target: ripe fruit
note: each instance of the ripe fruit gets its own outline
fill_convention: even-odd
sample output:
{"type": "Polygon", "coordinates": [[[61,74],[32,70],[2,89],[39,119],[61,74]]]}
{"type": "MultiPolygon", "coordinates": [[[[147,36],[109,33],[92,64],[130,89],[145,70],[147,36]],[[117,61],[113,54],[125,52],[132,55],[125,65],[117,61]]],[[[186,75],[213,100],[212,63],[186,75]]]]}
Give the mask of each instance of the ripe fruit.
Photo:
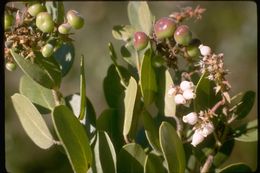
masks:
{"type": "Polygon", "coordinates": [[[174,32],[176,28],[176,26],[173,20],[169,18],[165,17],[160,19],[155,23],[154,28],[154,30],[157,37],[159,39],[169,38],[169,37],[173,36],[174,32]]]}
{"type": "Polygon", "coordinates": [[[68,22],[74,29],[78,29],[82,28],[84,24],[84,20],[82,16],[76,11],[75,10],[71,10],[67,12],[67,18],[68,22]]]}
{"type": "Polygon", "coordinates": [[[187,25],[183,25],[179,26],[176,30],[174,34],[174,38],[176,42],[177,43],[185,46],[189,45],[190,41],[191,43],[192,38],[192,34],[187,25]]]}
{"type": "Polygon", "coordinates": [[[49,57],[53,54],[54,50],[53,46],[51,44],[47,43],[42,49],[41,52],[44,57],[49,57]]]}
{"type": "Polygon", "coordinates": [[[139,50],[143,50],[147,45],[149,40],[148,36],[143,32],[135,32],[134,37],[134,45],[135,49],[139,51],[139,50]]]}
{"type": "Polygon", "coordinates": [[[44,6],[39,3],[38,3],[31,5],[28,9],[28,13],[32,16],[37,16],[37,14],[39,14],[41,12],[45,11],[45,10],[44,6]]]}
{"type": "Polygon", "coordinates": [[[54,27],[54,23],[52,19],[52,17],[49,13],[45,12],[41,12],[37,15],[36,20],[36,26],[43,32],[44,32],[48,33],[53,31],[54,27]]]}
{"type": "Polygon", "coordinates": [[[16,68],[16,64],[12,62],[7,62],[5,66],[7,70],[12,71],[14,71],[16,68]]]}
{"type": "Polygon", "coordinates": [[[13,16],[9,14],[5,14],[4,18],[5,16],[4,21],[4,29],[6,30],[10,29],[13,23],[14,19],[14,17],[13,16]]]}
{"type": "Polygon", "coordinates": [[[58,31],[62,34],[68,34],[71,29],[71,25],[67,23],[65,23],[61,24],[58,28],[58,31]]]}

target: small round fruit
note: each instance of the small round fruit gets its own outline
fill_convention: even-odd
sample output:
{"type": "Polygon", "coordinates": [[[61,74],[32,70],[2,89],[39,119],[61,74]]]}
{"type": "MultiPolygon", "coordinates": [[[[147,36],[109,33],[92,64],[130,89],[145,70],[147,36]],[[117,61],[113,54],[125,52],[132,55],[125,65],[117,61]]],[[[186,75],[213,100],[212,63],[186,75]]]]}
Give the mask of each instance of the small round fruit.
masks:
{"type": "Polygon", "coordinates": [[[10,29],[13,23],[14,19],[14,17],[13,16],[9,14],[5,14],[4,18],[5,16],[4,21],[4,29],[6,30],[10,29]]]}
{"type": "Polygon", "coordinates": [[[168,38],[173,36],[174,32],[176,28],[176,24],[175,23],[171,18],[164,17],[156,21],[155,25],[154,26],[154,31],[156,35],[159,40],[162,39],[168,38]]]}
{"type": "Polygon", "coordinates": [[[190,45],[188,44],[191,42],[192,38],[192,34],[187,25],[183,25],[179,26],[176,30],[174,34],[174,38],[177,43],[184,46],[190,45]]]}
{"type": "Polygon", "coordinates": [[[187,48],[187,53],[189,57],[194,58],[198,57],[200,53],[200,51],[198,47],[193,45],[189,45],[187,48]]]}
{"type": "Polygon", "coordinates": [[[143,32],[135,32],[134,37],[134,45],[135,49],[139,51],[140,50],[142,50],[147,47],[149,39],[147,35],[143,32]]]}
{"type": "Polygon", "coordinates": [[[52,16],[47,12],[41,12],[37,15],[36,20],[36,26],[43,32],[44,32],[48,33],[53,31],[54,27],[54,21],[53,23],[52,16]]]}
{"type": "Polygon", "coordinates": [[[12,62],[7,62],[5,66],[7,70],[12,71],[14,71],[16,68],[16,64],[12,62]]]}
{"type": "Polygon", "coordinates": [[[50,44],[48,43],[42,48],[41,52],[44,57],[50,57],[53,53],[54,51],[54,47],[50,44]]]}
{"type": "Polygon", "coordinates": [[[38,3],[31,5],[28,9],[28,13],[32,16],[37,16],[37,14],[39,14],[41,12],[45,11],[45,10],[44,6],[39,3],[38,3]]]}
{"type": "Polygon", "coordinates": [[[64,23],[62,24],[58,27],[58,31],[62,34],[68,34],[71,29],[71,25],[68,23],[64,23]]]}
{"type": "Polygon", "coordinates": [[[79,29],[83,27],[84,23],[84,19],[83,18],[78,12],[74,10],[71,10],[67,12],[67,17],[66,15],[69,24],[75,29],[79,29]]]}

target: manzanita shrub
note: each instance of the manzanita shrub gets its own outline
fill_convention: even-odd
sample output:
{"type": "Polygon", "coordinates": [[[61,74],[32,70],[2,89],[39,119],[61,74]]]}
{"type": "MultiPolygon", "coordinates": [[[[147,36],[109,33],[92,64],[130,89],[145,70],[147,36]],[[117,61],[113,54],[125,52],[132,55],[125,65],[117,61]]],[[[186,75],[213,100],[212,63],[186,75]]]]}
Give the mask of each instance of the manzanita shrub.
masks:
{"type": "Polygon", "coordinates": [[[220,169],[221,164],[228,158],[234,146],[234,141],[250,142],[257,141],[257,119],[244,124],[242,119],[247,116],[253,106],[256,94],[252,91],[241,92],[235,95],[230,95],[231,86],[225,76],[229,74],[224,64],[224,54],[215,52],[193,35],[193,30],[182,21],[200,19],[205,9],[199,6],[195,8],[184,8],[180,11],[158,19],[151,13],[146,2],[128,2],[128,9],[129,25],[118,25],[113,27],[112,33],[114,38],[123,42],[120,51],[115,50],[112,43],[108,43],[109,54],[113,63],[109,67],[103,85],[106,100],[109,108],[105,110],[97,117],[90,101],[86,96],[86,87],[84,63],[84,57],[81,55],[80,72],[80,92],[65,97],[59,90],[61,85],[62,79],[69,71],[75,57],[75,49],[70,35],[84,26],[84,20],[80,13],[74,10],[65,11],[62,2],[25,2],[22,9],[6,6],[5,11],[5,53],[6,69],[12,71],[17,65],[24,73],[20,80],[20,93],[16,93],[11,97],[13,104],[24,130],[35,144],[42,149],[48,149],[56,145],[58,149],[63,148],[74,172],[79,173],[93,172],[124,173],[136,173],[143,172],[147,173],[222,172],[252,172],[251,168],[243,163],[235,163],[220,169]],[[55,134],[52,133],[42,116],[51,116],[55,134]],[[119,65],[120,58],[127,62],[128,66],[119,65]],[[184,62],[185,66],[180,67],[179,62],[184,62]]]}

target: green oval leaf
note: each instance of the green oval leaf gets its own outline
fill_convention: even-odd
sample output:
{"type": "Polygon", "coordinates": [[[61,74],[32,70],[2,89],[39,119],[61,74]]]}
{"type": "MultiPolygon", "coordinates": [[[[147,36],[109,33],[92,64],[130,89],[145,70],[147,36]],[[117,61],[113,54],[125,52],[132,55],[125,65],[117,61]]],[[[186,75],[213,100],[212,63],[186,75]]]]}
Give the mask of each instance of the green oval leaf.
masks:
{"type": "Polygon", "coordinates": [[[243,125],[242,125],[234,130],[234,132],[235,140],[245,142],[256,142],[258,139],[258,123],[257,119],[254,120],[249,122],[243,125]]]}
{"type": "Polygon", "coordinates": [[[134,108],[136,99],[137,91],[137,84],[134,78],[132,76],[129,81],[129,85],[127,87],[125,91],[124,106],[124,123],[123,134],[125,138],[130,132],[131,128],[133,125],[134,108]]]}
{"type": "Polygon", "coordinates": [[[86,173],[89,167],[92,163],[92,154],[89,142],[89,140],[85,131],[83,127],[80,123],[79,121],[73,113],[69,108],[63,105],[61,105],[54,108],[52,118],[55,130],[57,134],[59,139],[62,143],[72,167],[74,171],[74,172],[81,173],[86,173]]]}
{"type": "Polygon", "coordinates": [[[136,51],[133,45],[134,44],[128,43],[127,43],[121,47],[120,52],[124,60],[131,65],[131,66],[136,67],[136,55],[137,57],[136,51]]]}
{"type": "MultiPolygon", "coordinates": [[[[84,119],[80,120],[81,123],[84,124],[87,129],[88,135],[89,137],[93,136],[94,131],[95,133],[96,121],[96,114],[93,106],[90,100],[86,97],[86,110],[85,112],[84,119]]],[[[80,106],[81,96],[78,94],[74,94],[72,95],[66,96],[65,99],[66,105],[72,110],[74,115],[79,115],[80,111],[80,106]]]]}
{"type": "Polygon", "coordinates": [[[248,173],[253,172],[249,166],[243,163],[233,163],[235,164],[231,164],[227,166],[219,171],[217,172],[220,173],[248,173]]]}
{"type": "Polygon", "coordinates": [[[165,173],[168,171],[164,168],[162,159],[160,157],[153,153],[149,153],[146,157],[145,159],[144,168],[144,173],[165,173]]]}
{"type": "Polygon", "coordinates": [[[230,109],[234,109],[234,113],[237,115],[237,119],[241,119],[247,116],[251,110],[254,104],[255,96],[255,92],[251,91],[246,91],[248,92],[242,93],[242,92],[233,97],[232,96],[231,102],[230,106],[229,104],[230,109]]]}
{"type": "Polygon", "coordinates": [[[124,41],[126,42],[131,40],[134,34],[134,30],[135,31],[133,27],[129,25],[117,25],[115,26],[114,26],[112,30],[112,34],[115,39],[124,41]]]}
{"type": "Polygon", "coordinates": [[[172,125],[167,122],[162,122],[162,123],[159,129],[159,136],[161,149],[164,157],[168,166],[168,172],[184,172],[185,168],[185,154],[183,146],[181,141],[172,125]]]}
{"type": "Polygon", "coordinates": [[[144,151],[142,148],[139,144],[131,143],[124,146],[123,147],[120,151],[118,158],[118,162],[117,169],[118,167],[118,172],[129,173],[142,173],[144,169],[144,164],[145,158],[146,156],[144,151]]]}
{"type": "Polygon", "coordinates": [[[47,149],[51,147],[54,143],[53,137],[52,136],[44,120],[41,115],[35,107],[28,98],[20,94],[17,94],[17,93],[12,96],[11,97],[14,107],[17,113],[19,119],[24,129],[27,134],[36,145],[43,149],[47,149]]]}
{"type": "Polygon", "coordinates": [[[148,49],[145,53],[143,59],[141,67],[141,89],[144,100],[145,105],[147,106],[151,104],[154,101],[155,95],[157,91],[157,86],[155,72],[153,68],[151,59],[152,53],[151,49],[148,49]]]}
{"type": "Polygon", "coordinates": [[[64,76],[68,73],[72,66],[75,58],[75,49],[73,44],[69,42],[63,42],[59,48],[54,52],[53,56],[55,59],[60,65],[62,76],[64,76]]]}
{"type": "Polygon", "coordinates": [[[94,150],[95,168],[94,168],[96,173],[116,173],[116,155],[115,150],[113,144],[110,139],[107,133],[106,132],[98,131],[97,134],[97,138],[95,142],[94,150]]]}
{"type": "Polygon", "coordinates": [[[153,22],[154,18],[150,11],[148,4],[144,1],[140,2],[136,1],[130,1],[128,5],[128,16],[130,23],[130,24],[134,26],[136,30],[145,32],[148,36],[150,34],[153,28],[153,22]]]}
{"type": "Polygon", "coordinates": [[[23,57],[16,53],[15,53],[14,49],[11,49],[11,53],[14,59],[18,65],[26,75],[44,87],[52,89],[53,88],[59,88],[61,81],[61,72],[58,64],[52,57],[46,58],[45,58],[39,54],[36,55],[35,61],[33,64],[31,61],[27,60],[23,57]]]}
{"type": "Polygon", "coordinates": [[[24,75],[20,79],[19,89],[20,93],[30,99],[32,103],[34,103],[39,111],[43,113],[49,113],[55,106],[55,102],[51,90],[44,87],[35,82],[30,78],[24,75]]]}
{"type": "Polygon", "coordinates": [[[195,91],[196,95],[195,99],[194,100],[194,106],[195,112],[199,112],[201,110],[206,110],[209,108],[213,107],[221,98],[220,94],[216,95],[215,96],[214,86],[214,82],[209,80],[206,73],[204,73],[199,80],[199,82],[197,83],[195,91]]]}
{"type": "Polygon", "coordinates": [[[164,99],[164,115],[167,117],[171,117],[175,116],[176,110],[176,106],[174,96],[169,96],[168,93],[169,90],[174,83],[171,76],[169,71],[167,70],[165,70],[165,82],[164,99]]]}
{"type": "Polygon", "coordinates": [[[149,113],[145,110],[142,113],[142,119],[145,130],[146,137],[148,141],[151,146],[156,152],[161,153],[161,151],[160,147],[159,138],[158,129],[153,119],[149,113]]]}
{"type": "Polygon", "coordinates": [[[108,69],[107,74],[108,75],[104,78],[103,85],[104,92],[105,98],[109,107],[113,108],[117,108],[119,103],[121,103],[123,98],[124,91],[124,87],[122,86],[120,82],[120,78],[116,69],[116,66],[112,64],[108,69]]]}

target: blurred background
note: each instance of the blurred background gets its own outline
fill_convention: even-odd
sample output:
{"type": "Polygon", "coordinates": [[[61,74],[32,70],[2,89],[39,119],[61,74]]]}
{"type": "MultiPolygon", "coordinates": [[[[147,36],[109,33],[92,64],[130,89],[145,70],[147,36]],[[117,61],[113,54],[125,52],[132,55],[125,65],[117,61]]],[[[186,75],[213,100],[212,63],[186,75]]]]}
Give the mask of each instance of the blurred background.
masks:
{"type": "MultiPolygon", "coordinates": [[[[208,45],[217,53],[224,53],[225,60],[225,65],[230,71],[228,78],[232,86],[231,96],[241,91],[252,90],[257,92],[257,8],[255,3],[248,1],[244,2],[240,1],[224,2],[187,2],[183,1],[179,2],[166,1],[162,2],[148,2],[151,11],[157,19],[161,17],[167,16],[172,12],[181,10],[179,8],[188,6],[195,7],[199,5],[207,9],[203,15],[202,20],[195,22],[192,19],[186,22],[190,27],[196,37],[200,38],[203,44],[208,45]]],[[[123,24],[129,24],[127,14],[127,2],[85,2],[64,2],[65,10],[74,9],[80,12],[85,17],[85,25],[83,29],[77,31],[73,37],[75,40],[76,54],[76,58],[72,69],[69,73],[63,80],[61,91],[65,95],[71,94],[79,91],[79,56],[84,53],[85,57],[86,77],[87,85],[87,95],[93,104],[98,116],[107,107],[104,96],[102,83],[108,68],[112,62],[109,56],[107,44],[110,40],[119,54],[119,49],[122,42],[113,39],[111,31],[114,25],[123,24]]],[[[23,75],[19,69],[14,72],[5,71],[5,149],[6,169],[12,173],[45,173],[72,172],[66,156],[55,147],[45,150],[38,148],[28,137],[22,127],[11,103],[10,96],[16,92],[19,92],[19,78],[23,75]]],[[[250,143],[236,142],[230,158],[225,162],[222,166],[232,163],[239,162],[245,162],[254,170],[257,166],[257,143],[250,143]]],[[[257,118],[257,98],[255,104],[247,119],[247,121],[257,118]]],[[[45,116],[46,121],[50,122],[49,116],[45,116]]]]}

